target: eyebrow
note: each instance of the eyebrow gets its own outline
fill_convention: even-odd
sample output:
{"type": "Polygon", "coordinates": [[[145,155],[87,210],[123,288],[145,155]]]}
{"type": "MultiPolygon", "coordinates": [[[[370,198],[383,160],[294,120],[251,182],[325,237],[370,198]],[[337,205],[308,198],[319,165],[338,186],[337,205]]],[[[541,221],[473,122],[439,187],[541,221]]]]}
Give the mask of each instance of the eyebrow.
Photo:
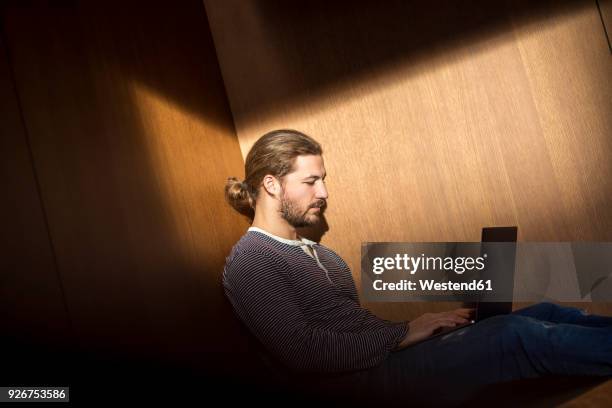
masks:
{"type": "Polygon", "coordinates": [[[303,178],[303,180],[310,179],[325,179],[325,178],[327,174],[324,174],[323,177],[316,175],[310,175],[303,178]]]}

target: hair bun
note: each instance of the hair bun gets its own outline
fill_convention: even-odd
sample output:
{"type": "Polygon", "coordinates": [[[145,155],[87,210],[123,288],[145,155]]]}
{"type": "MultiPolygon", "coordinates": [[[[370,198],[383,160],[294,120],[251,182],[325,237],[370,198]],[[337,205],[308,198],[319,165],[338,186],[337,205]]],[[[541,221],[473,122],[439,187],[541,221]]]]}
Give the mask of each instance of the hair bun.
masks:
{"type": "Polygon", "coordinates": [[[228,177],[225,189],[225,197],[227,202],[235,209],[239,212],[249,217],[254,216],[254,211],[252,207],[252,200],[248,191],[248,185],[245,181],[241,181],[234,177],[228,177]]]}

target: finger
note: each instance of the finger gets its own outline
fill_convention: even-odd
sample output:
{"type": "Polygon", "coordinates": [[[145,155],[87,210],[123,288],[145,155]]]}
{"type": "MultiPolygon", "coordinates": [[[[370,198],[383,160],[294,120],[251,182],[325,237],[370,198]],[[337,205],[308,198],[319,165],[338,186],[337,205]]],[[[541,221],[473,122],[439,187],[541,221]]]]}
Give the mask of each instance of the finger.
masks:
{"type": "Polygon", "coordinates": [[[431,329],[433,330],[437,329],[441,327],[454,327],[458,324],[457,323],[450,320],[440,320],[433,322],[431,329]]]}
{"type": "Polygon", "coordinates": [[[462,316],[467,317],[471,316],[473,313],[472,311],[464,309],[458,309],[454,311],[453,310],[454,314],[462,316]]]}
{"type": "Polygon", "coordinates": [[[469,322],[467,316],[465,317],[452,314],[444,317],[445,319],[461,324],[469,322]]]}
{"type": "Polygon", "coordinates": [[[446,316],[458,316],[464,318],[468,318],[470,315],[470,313],[462,311],[462,309],[458,309],[450,312],[447,312],[446,316]]]}
{"type": "Polygon", "coordinates": [[[436,327],[440,327],[440,325],[442,325],[446,327],[454,327],[459,324],[467,323],[467,320],[463,319],[455,318],[440,318],[435,321],[434,324],[439,325],[436,327]]]}

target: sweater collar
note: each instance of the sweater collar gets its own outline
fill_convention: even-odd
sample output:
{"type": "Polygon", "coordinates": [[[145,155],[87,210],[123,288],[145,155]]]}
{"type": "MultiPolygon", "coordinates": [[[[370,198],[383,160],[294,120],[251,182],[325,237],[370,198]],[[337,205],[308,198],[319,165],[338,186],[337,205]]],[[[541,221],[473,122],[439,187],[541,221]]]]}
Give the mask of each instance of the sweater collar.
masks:
{"type": "Polygon", "coordinates": [[[298,236],[299,240],[292,240],[283,238],[270,233],[257,227],[249,227],[247,231],[252,231],[259,232],[268,236],[278,241],[289,245],[296,246],[301,246],[306,245],[311,246],[317,244],[316,242],[309,240],[303,237],[298,236]]]}

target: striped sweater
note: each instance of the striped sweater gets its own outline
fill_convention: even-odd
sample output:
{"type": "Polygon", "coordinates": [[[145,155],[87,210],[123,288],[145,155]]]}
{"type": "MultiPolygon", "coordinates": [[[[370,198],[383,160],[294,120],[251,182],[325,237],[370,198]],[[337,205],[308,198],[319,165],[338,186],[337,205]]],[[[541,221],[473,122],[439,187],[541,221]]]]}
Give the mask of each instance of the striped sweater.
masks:
{"type": "Polygon", "coordinates": [[[379,365],[406,335],[408,330],[405,322],[395,323],[380,318],[360,306],[351,271],[344,261],[332,250],[308,240],[296,241],[284,240],[258,229],[251,228],[234,246],[227,258],[223,276],[223,282],[225,293],[237,315],[269,352],[289,368],[301,372],[341,372],[366,369],[379,365]],[[309,245],[309,251],[304,250],[304,245],[309,245]]]}

